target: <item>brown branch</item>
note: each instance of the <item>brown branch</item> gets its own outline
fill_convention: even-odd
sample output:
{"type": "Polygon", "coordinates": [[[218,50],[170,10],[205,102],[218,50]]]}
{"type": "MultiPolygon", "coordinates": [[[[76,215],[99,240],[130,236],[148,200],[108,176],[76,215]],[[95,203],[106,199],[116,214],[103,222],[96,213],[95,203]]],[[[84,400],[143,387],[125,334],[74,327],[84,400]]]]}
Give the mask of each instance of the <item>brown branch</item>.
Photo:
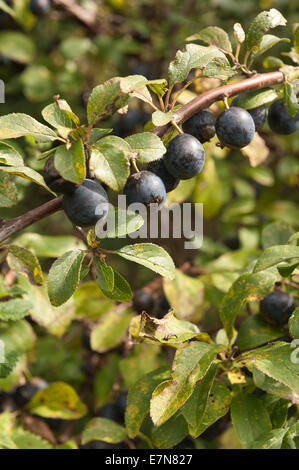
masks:
{"type": "Polygon", "coordinates": [[[95,15],[84,8],[74,0],[54,0],[54,3],[59,6],[61,6],[72,15],[76,18],[82,23],[91,31],[96,34],[100,32],[100,26],[98,21],[96,20],[95,15]]]}
{"type": "Polygon", "coordinates": [[[11,236],[30,225],[55,212],[61,209],[62,196],[61,196],[48,202],[30,211],[23,215],[13,219],[4,221],[5,220],[1,219],[0,226],[0,243],[11,236]]]}
{"type": "MultiPolygon", "coordinates": [[[[173,121],[178,124],[182,123],[191,117],[191,116],[215,102],[238,94],[281,83],[284,81],[284,75],[280,72],[269,72],[271,73],[257,74],[250,78],[228,84],[222,86],[203,93],[176,111],[173,116],[173,121]]],[[[166,125],[153,128],[151,132],[161,137],[165,135],[171,126],[170,123],[166,125]]]]}
{"type": "MultiPolygon", "coordinates": [[[[280,72],[269,72],[271,73],[259,74],[247,79],[222,86],[218,88],[207,91],[180,108],[179,110],[174,113],[173,120],[176,123],[182,123],[197,112],[209,106],[213,103],[228,97],[249,91],[281,83],[284,81],[284,75],[280,72]]],[[[4,220],[0,218],[0,243],[11,236],[37,221],[61,209],[62,196],[46,203],[22,216],[9,220],[4,220]]],[[[169,125],[153,128],[151,132],[161,137],[168,131],[169,125]]],[[[69,3],[69,0],[54,0],[57,2],[69,3]]]]}

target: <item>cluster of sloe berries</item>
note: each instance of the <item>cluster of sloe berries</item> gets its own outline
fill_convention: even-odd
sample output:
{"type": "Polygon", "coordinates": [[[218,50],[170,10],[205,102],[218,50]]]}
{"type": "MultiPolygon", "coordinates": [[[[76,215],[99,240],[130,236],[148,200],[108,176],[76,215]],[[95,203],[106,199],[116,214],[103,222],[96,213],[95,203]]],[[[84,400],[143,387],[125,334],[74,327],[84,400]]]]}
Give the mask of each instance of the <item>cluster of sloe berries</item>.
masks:
{"type": "MultiPolygon", "coordinates": [[[[205,152],[202,144],[217,135],[221,145],[233,148],[242,148],[248,145],[252,140],[256,130],[262,129],[267,117],[267,111],[265,105],[248,110],[238,107],[239,97],[235,97],[231,107],[223,111],[217,118],[208,110],[204,110],[193,116],[183,124],[183,133],[177,135],[168,143],[165,155],[161,158],[150,162],[145,170],[139,171],[130,175],[125,185],[124,190],[128,205],[135,203],[141,203],[148,207],[161,207],[165,202],[167,193],[174,190],[181,180],[186,180],[194,177],[202,171],[205,161],[205,152]]],[[[79,186],[64,180],[57,171],[54,164],[54,157],[50,157],[44,168],[43,175],[48,186],[56,192],[64,193],[62,205],[65,212],[73,224],[81,226],[93,226],[107,213],[108,199],[106,191],[99,182],[87,179],[79,186]]],[[[270,106],[268,114],[268,124],[272,131],[281,134],[289,134],[299,129],[299,112],[293,117],[289,115],[288,109],[281,99],[276,101],[270,106]]]]}

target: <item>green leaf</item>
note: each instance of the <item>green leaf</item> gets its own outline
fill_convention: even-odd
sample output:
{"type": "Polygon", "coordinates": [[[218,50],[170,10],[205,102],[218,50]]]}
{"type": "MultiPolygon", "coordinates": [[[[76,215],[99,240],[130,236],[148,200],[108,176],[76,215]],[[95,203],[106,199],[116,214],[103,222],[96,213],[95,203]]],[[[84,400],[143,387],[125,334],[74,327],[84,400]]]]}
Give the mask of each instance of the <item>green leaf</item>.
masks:
{"type": "MultiPolygon", "coordinates": [[[[121,359],[119,365],[119,370],[125,383],[126,387],[130,388],[135,383],[146,374],[154,370],[159,366],[163,367],[166,363],[165,358],[160,354],[161,348],[159,344],[150,344],[143,342],[135,346],[135,348],[130,351],[126,357],[121,359]]],[[[137,317],[135,316],[133,321],[130,322],[129,333],[130,335],[130,328],[137,317]]]]}
{"type": "Polygon", "coordinates": [[[293,350],[290,344],[282,342],[277,342],[272,345],[266,346],[244,354],[241,357],[242,364],[249,366],[253,366],[271,378],[283,384],[288,387],[297,395],[299,395],[298,364],[292,360],[292,354],[293,350]]]}
{"type": "Polygon", "coordinates": [[[78,285],[80,278],[81,267],[85,256],[84,252],[80,250],[74,250],[66,253],[55,261],[50,268],[48,280],[48,292],[50,301],[52,305],[57,306],[61,305],[65,302],[72,296],[78,285]]]}
{"type": "Polygon", "coordinates": [[[168,380],[161,383],[155,390],[153,394],[150,406],[150,415],[155,425],[161,425],[177,412],[190,396],[195,388],[196,382],[202,378],[207,372],[213,363],[218,352],[222,351],[224,346],[214,346],[201,342],[191,342],[191,343],[177,350],[172,368],[172,380],[168,380]]]}
{"type": "Polygon", "coordinates": [[[111,349],[119,345],[123,340],[125,336],[131,319],[133,315],[132,309],[125,307],[121,305],[116,307],[112,310],[101,316],[98,324],[92,329],[91,336],[91,348],[95,351],[102,353],[111,349]]]}
{"type": "Polygon", "coordinates": [[[0,302],[0,319],[4,321],[13,320],[17,320],[29,315],[29,310],[32,305],[31,303],[22,299],[12,299],[5,301],[0,302]]]}
{"type": "Polygon", "coordinates": [[[163,156],[166,151],[166,149],[163,143],[159,137],[149,132],[145,132],[143,133],[133,134],[125,139],[128,143],[133,151],[137,153],[136,157],[141,164],[145,164],[153,160],[155,160],[163,156]]]}
{"type": "Polygon", "coordinates": [[[119,371],[119,361],[120,359],[118,353],[110,353],[107,358],[107,362],[98,370],[94,378],[93,386],[95,403],[94,407],[96,410],[109,401],[111,395],[113,391],[113,386],[117,375],[119,371]]]}
{"type": "Polygon", "coordinates": [[[155,388],[163,381],[170,377],[169,369],[161,368],[153,371],[147,374],[137,381],[129,390],[127,401],[127,406],[125,414],[125,422],[129,437],[132,438],[136,437],[139,432],[141,426],[150,409],[150,399],[155,388]]]}
{"type": "Polygon", "coordinates": [[[281,399],[280,399],[275,402],[275,405],[271,404],[270,415],[272,426],[275,429],[283,428],[286,423],[287,418],[288,414],[288,408],[289,404],[287,400],[281,399]]]}
{"type": "Polygon", "coordinates": [[[177,51],[176,57],[174,61],[170,63],[168,74],[169,74],[169,86],[181,82],[185,80],[192,69],[197,68],[202,69],[208,65],[209,63],[217,58],[221,58],[224,62],[227,60],[225,56],[217,47],[213,46],[209,46],[207,47],[194,44],[188,44],[185,51],[177,51]]]}
{"type": "Polygon", "coordinates": [[[197,384],[192,394],[182,408],[182,412],[184,417],[188,423],[189,427],[189,433],[193,436],[197,436],[200,429],[201,423],[204,416],[208,401],[210,392],[214,381],[218,366],[218,364],[213,364],[210,368],[207,373],[197,384]]]}
{"type": "Polygon", "coordinates": [[[84,250],[86,246],[83,241],[80,240],[74,236],[62,235],[42,235],[38,233],[26,232],[15,238],[14,242],[19,246],[26,248],[34,253],[37,257],[56,258],[61,256],[68,251],[76,249],[80,249],[84,250]]]}
{"type": "Polygon", "coordinates": [[[46,284],[42,287],[34,286],[25,278],[19,280],[19,282],[26,292],[23,298],[27,300],[32,304],[29,310],[31,317],[40,325],[48,330],[53,335],[57,337],[61,337],[69,326],[74,316],[74,307],[71,299],[66,303],[59,307],[53,307],[50,302],[48,297],[46,284]]]}
{"type": "Polygon", "coordinates": [[[13,138],[17,138],[25,136],[32,136],[39,142],[46,142],[53,141],[57,139],[57,135],[53,130],[46,126],[40,123],[30,116],[25,114],[19,113],[11,113],[11,114],[0,116],[0,138],[3,139],[13,138]]]}
{"type": "Polygon", "coordinates": [[[299,339],[299,307],[297,307],[290,318],[288,323],[289,331],[291,335],[294,339],[299,339]]]}
{"type": "Polygon", "coordinates": [[[168,124],[173,118],[173,111],[171,110],[167,112],[163,112],[159,110],[156,110],[152,115],[152,122],[154,126],[162,126],[168,124]]]}
{"type": "Polygon", "coordinates": [[[285,245],[289,242],[291,242],[290,238],[294,233],[294,229],[288,224],[282,221],[277,221],[267,225],[263,228],[261,237],[262,245],[264,250],[272,246],[279,245],[285,245]]]}
{"type": "Polygon", "coordinates": [[[82,444],[84,445],[94,440],[98,440],[110,443],[117,443],[121,442],[126,438],[127,434],[126,430],[121,426],[113,421],[109,419],[103,418],[93,418],[85,427],[82,433],[82,444]]]}
{"type": "Polygon", "coordinates": [[[200,278],[195,278],[185,275],[177,268],[174,280],[168,280],[164,279],[163,288],[166,296],[170,304],[180,319],[191,319],[193,314],[198,311],[203,302],[204,286],[200,278]]]}
{"type": "Polygon", "coordinates": [[[63,138],[67,138],[73,128],[73,119],[79,126],[80,122],[79,119],[73,114],[71,109],[68,104],[65,100],[57,100],[56,102],[49,105],[45,107],[42,111],[42,115],[45,121],[57,129],[59,133],[63,138]]]}
{"type": "Polygon", "coordinates": [[[287,429],[275,429],[270,431],[270,432],[251,443],[250,449],[254,449],[281,449],[283,439],[287,432],[287,429]]]}
{"type": "Polygon", "coordinates": [[[264,35],[259,45],[259,49],[257,51],[252,53],[252,58],[256,59],[258,57],[263,54],[271,48],[273,47],[280,42],[289,42],[291,41],[287,38],[280,38],[273,35],[264,35]]]}
{"type": "Polygon", "coordinates": [[[24,165],[23,159],[21,155],[17,150],[17,149],[7,143],[2,141],[1,143],[0,141],[0,163],[13,166],[20,166],[24,165]]]}
{"type": "Polygon", "coordinates": [[[0,54],[16,62],[23,64],[27,64],[31,62],[34,57],[35,53],[35,47],[33,41],[26,34],[16,31],[2,31],[0,34],[0,54]]]}
{"type": "Polygon", "coordinates": [[[277,398],[281,398],[285,400],[290,401],[293,403],[299,403],[299,396],[295,393],[287,386],[265,374],[256,368],[254,366],[251,370],[253,374],[253,380],[255,385],[263,391],[267,392],[267,396],[277,398]]]}
{"type": "Polygon", "coordinates": [[[200,329],[193,323],[177,319],[172,310],[161,319],[154,318],[143,312],[140,317],[140,326],[137,337],[149,339],[164,344],[178,344],[200,336],[200,329]]]}
{"type": "Polygon", "coordinates": [[[0,362],[0,378],[6,378],[12,372],[15,367],[17,363],[19,358],[19,354],[13,351],[11,351],[7,353],[5,353],[5,348],[4,351],[4,362],[0,362]]]}
{"type": "Polygon", "coordinates": [[[285,104],[287,105],[289,114],[292,116],[296,115],[296,114],[299,110],[299,105],[298,101],[297,96],[298,91],[295,84],[287,82],[283,84],[283,99],[285,104]]]}
{"type": "Polygon", "coordinates": [[[268,248],[264,251],[258,259],[254,268],[254,272],[257,273],[261,271],[285,261],[289,261],[294,258],[299,259],[299,247],[290,245],[276,245],[268,248]]]}
{"type": "Polygon", "coordinates": [[[279,11],[273,8],[268,11],[264,11],[257,15],[250,25],[248,32],[246,36],[246,46],[248,50],[256,50],[260,48],[260,44],[265,33],[269,31],[269,30],[278,26],[286,26],[287,20],[283,17],[279,11]]]}
{"type": "Polygon", "coordinates": [[[261,400],[253,395],[247,395],[243,393],[239,393],[232,398],[231,407],[231,416],[233,425],[236,433],[243,447],[249,449],[253,443],[255,441],[265,434],[271,431],[272,427],[269,415],[261,400]]]}
{"type": "Polygon", "coordinates": [[[11,269],[19,273],[25,273],[32,284],[41,285],[43,284],[43,275],[41,267],[39,261],[35,255],[25,248],[20,247],[16,245],[9,245],[9,254],[7,259],[9,266],[10,264],[11,269]]]}
{"type": "Polygon", "coordinates": [[[287,333],[283,327],[274,326],[269,324],[264,321],[261,315],[257,314],[249,317],[243,321],[239,330],[238,337],[238,345],[240,350],[250,349],[261,345],[271,341],[275,339],[283,337],[287,333]]]}
{"type": "Polygon", "coordinates": [[[91,131],[89,143],[91,145],[95,144],[100,139],[113,131],[113,129],[99,128],[93,128],[91,131]]]}
{"type": "Polygon", "coordinates": [[[10,175],[5,172],[0,170],[0,207],[10,207],[16,204],[17,204],[18,200],[17,190],[16,185],[15,185],[13,176],[10,175]]]}
{"type": "Polygon", "coordinates": [[[105,183],[114,190],[118,192],[122,190],[130,173],[128,165],[128,156],[131,152],[130,147],[126,141],[116,136],[108,136],[103,138],[91,147],[90,167],[97,178],[105,183]]]}
{"type": "Polygon", "coordinates": [[[133,245],[128,245],[121,248],[115,252],[115,253],[124,258],[142,265],[163,276],[170,279],[174,279],[175,275],[175,267],[172,259],[168,253],[161,247],[157,245],[150,243],[137,243],[133,245]]]}
{"type": "Polygon", "coordinates": [[[275,100],[278,96],[277,92],[273,89],[269,88],[264,88],[261,90],[256,90],[249,92],[240,94],[238,97],[238,101],[237,105],[245,109],[253,109],[260,106],[270,103],[275,100]]]}
{"type": "Polygon", "coordinates": [[[95,258],[95,259],[97,283],[102,290],[112,291],[114,288],[114,273],[113,269],[104,262],[98,257],[95,258]]]}
{"type": "Polygon", "coordinates": [[[30,432],[19,427],[11,433],[11,437],[13,441],[16,445],[18,450],[19,449],[53,449],[53,447],[49,442],[37,435],[30,432]]]}
{"type": "Polygon", "coordinates": [[[114,286],[112,291],[101,289],[105,296],[116,301],[121,302],[129,302],[132,298],[133,294],[131,288],[129,284],[119,273],[114,270],[114,286]]]}
{"type": "Polygon", "coordinates": [[[95,124],[96,121],[106,119],[113,115],[118,109],[122,108],[128,104],[129,98],[128,93],[123,93],[120,86],[122,79],[118,77],[114,77],[93,89],[89,98],[87,106],[87,115],[89,124],[95,124]]]}
{"type": "Polygon", "coordinates": [[[54,159],[54,163],[55,167],[59,173],[64,179],[72,182],[77,184],[81,184],[85,180],[86,176],[85,158],[83,142],[80,138],[76,141],[73,141],[71,147],[67,149],[64,145],[58,147],[55,153],[54,159]]]}
{"type": "MultiPolygon", "coordinates": [[[[18,176],[33,182],[43,187],[53,194],[55,195],[55,193],[48,187],[44,181],[43,177],[36,171],[28,167],[24,166],[16,167],[12,166],[8,166],[6,167],[0,166],[0,170],[2,173],[2,171],[10,174],[18,176]]],[[[0,119],[1,121],[1,116],[0,119]]],[[[0,132],[1,134],[1,129],[0,132]]]]}
{"type": "Polygon", "coordinates": [[[226,81],[230,78],[237,74],[237,71],[231,67],[227,60],[228,59],[220,58],[216,58],[212,61],[207,64],[202,71],[198,76],[209,77],[216,78],[222,81],[226,81]]]}
{"type": "Polygon", "coordinates": [[[178,414],[174,416],[160,426],[153,428],[151,434],[151,439],[155,447],[159,449],[168,449],[172,448],[181,442],[188,434],[188,426],[183,416],[178,414]]]}
{"type": "Polygon", "coordinates": [[[226,52],[232,53],[232,46],[227,33],[221,28],[217,26],[210,26],[205,28],[199,32],[187,38],[186,41],[191,41],[200,40],[210,45],[213,45],[226,52]]]}
{"type": "Polygon", "coordinates": [[[35,394],[26,407],[31,413],[48,418],[59,418],[67,420],[80,418],[86,415],[87,411],[86,405],[82,402],[74,389],[69,384],[62,382],[53,382],[46,389],[40,390],[35,394]]]}
{"type": "Polygon", "coordinates": [[[191,433],[192,437],[196,438],[199,436],[215,422],[225,415],[228,412],[231,400],[231,393],[225,385],[221,383],[214,383],[211,389],[202,419],[199,428],[189,431],[191,433]]]}
{"type": "Polygon", "coordinates": [[[75,315],[82,319],[86,318],[90,320],[94,320],[108,311],[112,309],[114,302],[106,297],[95,282],[90,281],[84,283],[80,285],[74,294],[73,298],[75,306],[75,315]]]}
{"type": "Polygon", "coordinates": [[[29,352],[33,349],[36,339],[34,332],[30,324],[25,320],[19,320],[12,322],[0,322],[0,340],[4,342],[5,348],[5,355],[7,355],[11,352],[15,352],[20,354],[29,352]]]}
{"type": "Polygon", "coordinates": [[[219,315],[228,336],[229,340],[231,340],[233,336],[233,328],[236,317],[245,307],[245,303],[249,300],[255,300],[263,298],[265,295],[271,288],[276,280],[277,276],[270,271],[266,271],[261,273],[254,273],[244,274],[237,279],[232,285],[228,292],[224,297],[221,304],[219,315]]]}

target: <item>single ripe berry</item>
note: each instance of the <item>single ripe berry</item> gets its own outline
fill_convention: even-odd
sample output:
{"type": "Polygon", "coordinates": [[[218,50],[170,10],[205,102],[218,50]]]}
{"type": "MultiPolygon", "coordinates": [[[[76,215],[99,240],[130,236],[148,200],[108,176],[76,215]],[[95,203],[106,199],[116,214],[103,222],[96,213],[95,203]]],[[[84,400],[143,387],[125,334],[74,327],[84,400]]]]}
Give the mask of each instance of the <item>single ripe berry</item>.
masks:
{"type": "Polygon", "coordinates": [[[255,132],[255,126],[254,121],[248,111],[238,107],[230,107],[219,115],[216,121],[216,134],[222,144],[233,148],[242,148],[248,145],[253,139],[255,132]]]}
{"type": "Polygon", "coordinates": [[[49,12],[51,8],[51,1],[49,0],[30,0],[29,4],[29,8],[30,10],[34,15],[42,17],[42,16],[46,16],[49,12]]]}
{"type": "Polygon", "coordinates": [[[148,314],[152,311],[154,303],[151,293],[143,289],[140,289],[135,291],[133,298],[133,307],[135,311],[139,314],[141,314],[145,310],[148,314]]]}
{"type": "Polygon", "coordinates": [[[117,409],[118,413],[118,421],[123,423],[125,418],[125,413],[127,405],[127,398],[128,394],[124,392],[123,392],[119,394],[116,400],[115,405],[117,409]]]}
{"type": "Polygon", "coordinates": [[[43,177],[48,187],[52,190],[57,193],[65,193],[73,191],[79,186],[69,181],[63,179],[55,167],[54,162],[54,155],[48,159],[43,169],[43,177]]]}
{"type": "Polygon", "coordinates": [[[120,421],[119,420],[119,412],[117,406],[114,404],[108,403],[104,405],[96,412],[96,416],[112,420],[116,422],[120,421]]]}
{"type": "Polygon", "coordinates": [[[268,323],[276,325],[282,325],[286,323],[290,317],[295,308],[294,298],[285,292],[277,290],[268,294],[260,303],[260,312],[262,316],[268,323]]]}
{"type": "Polygon", "coordinates": [[[173,190],[177,187],[179,183],[179,179],[174,178],[167,170],[164,163],[163,158],[162,158],[149,162],[147,169],[161,178],[165,186],[166,192],[169,192],[173,190]]]}
{"type": "Polygon", "coordinates": [[[273,132],[278,134],[287,135],[292,133],[299,129],[299,111],[294,117],[290,116],[287,106],[285,106],[282,99],[280,99],[271,104],[268,113],[268,123],[270,128],[273,132]]]}
{"type": "Polygon", "coordinates": [[[193,177],[200,173],[203,168],[205,160],[205,153],[202,145],[198,139],[189,134],[179,134],[171,140],[167,147],[167,151],[163,158],[165,166],[168,171],[174,178],[181,179],[188,179],[193,177]]]}
{"type": "Polygon", "coordinates": [[[184,132],[193,136],[199,140],[202,143],[206,142],[213,138],[215,134],[215,127],[216,119],[210,110],[204,110],[197,114],[194,115],[184,123],[182,127],[184,132]]]}
{"type": "MultiPolygon", "coordinates": [[[[256,130],[260,130],[264,126],[267,116],[267,110],[265,105],[262,105],[255,108],[249,109],[247,110],[249,114],[250,114],[254,121],[255,127],[256,130]]],[[[238,107],[239,97],[237,96],[232,102],[232,106],[234,107],[238,107]]]]}
{"type": "Polygon", "coordinates": [[[160,177],[149,171],[141,171],[131,175],[128,179],[124,188],[124,193],[127,198],[127,204],[129,205],[133,203],[141,203],[147,206],[155,205],[159,207],[159,206],[163,205],[166,199],[166,190],[163,182],[160,177]]]}
{"type": "Polygon", "coordinates": [[[163,293],[162,295],[158,297],[155,301],[153,312],[153,314],[156,318],[160,319],[164,317],[167,314],[171,307],[165,295],[163,293]]]}
{"type": "Polygon", "coordinates": [[[108,209],[108,197],[105,190],[98,182],[88,179],[87,179],[71,193],[64,194],[62,202],[62,206],[66,214],[73,224],[83,227],[93,226],[102,218],[107,215],[108,209]]]}

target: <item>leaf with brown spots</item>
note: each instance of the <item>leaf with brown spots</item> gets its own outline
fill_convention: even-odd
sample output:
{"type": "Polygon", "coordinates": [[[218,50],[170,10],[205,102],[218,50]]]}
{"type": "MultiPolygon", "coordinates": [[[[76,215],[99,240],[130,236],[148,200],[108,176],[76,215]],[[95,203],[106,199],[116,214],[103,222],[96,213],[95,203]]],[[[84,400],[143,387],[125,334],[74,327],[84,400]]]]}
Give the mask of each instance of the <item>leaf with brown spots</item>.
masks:
{"type": "Polygon", "coordinates": [[[30,401],[27,406],[27,409],[33,414],[48,418],[75,419],[81,418],[81,417],[86,415],[87,411],[86,405],[82,402],[74,389],[69,384],[62,382],[54,382],[45,389],[38,391],[30,401]]]}
{"type": "Polygon", "coordinates": [[[150,399],[155,388],[163,381],[170,377],[170,371],[165,368],[161,368],[147,374],[137,381],[129,390],[127,401],[127,406],[125,414],[125,422],[129,437],[134,438],[138,433],[142,424],[150,409],[150,399]]]}
{"type": "Polygon", "coordinates": [[[25,273],[32,284],[37,285],[42,285],[43,281],[43,275],[41,267],[39,261],[35,255],[30,251],[25,248],[20,247],[16,245],[10,245],[9,250],[9,254],[7,258],[7,261],[11,269],[19,273],[25,273]]]}

